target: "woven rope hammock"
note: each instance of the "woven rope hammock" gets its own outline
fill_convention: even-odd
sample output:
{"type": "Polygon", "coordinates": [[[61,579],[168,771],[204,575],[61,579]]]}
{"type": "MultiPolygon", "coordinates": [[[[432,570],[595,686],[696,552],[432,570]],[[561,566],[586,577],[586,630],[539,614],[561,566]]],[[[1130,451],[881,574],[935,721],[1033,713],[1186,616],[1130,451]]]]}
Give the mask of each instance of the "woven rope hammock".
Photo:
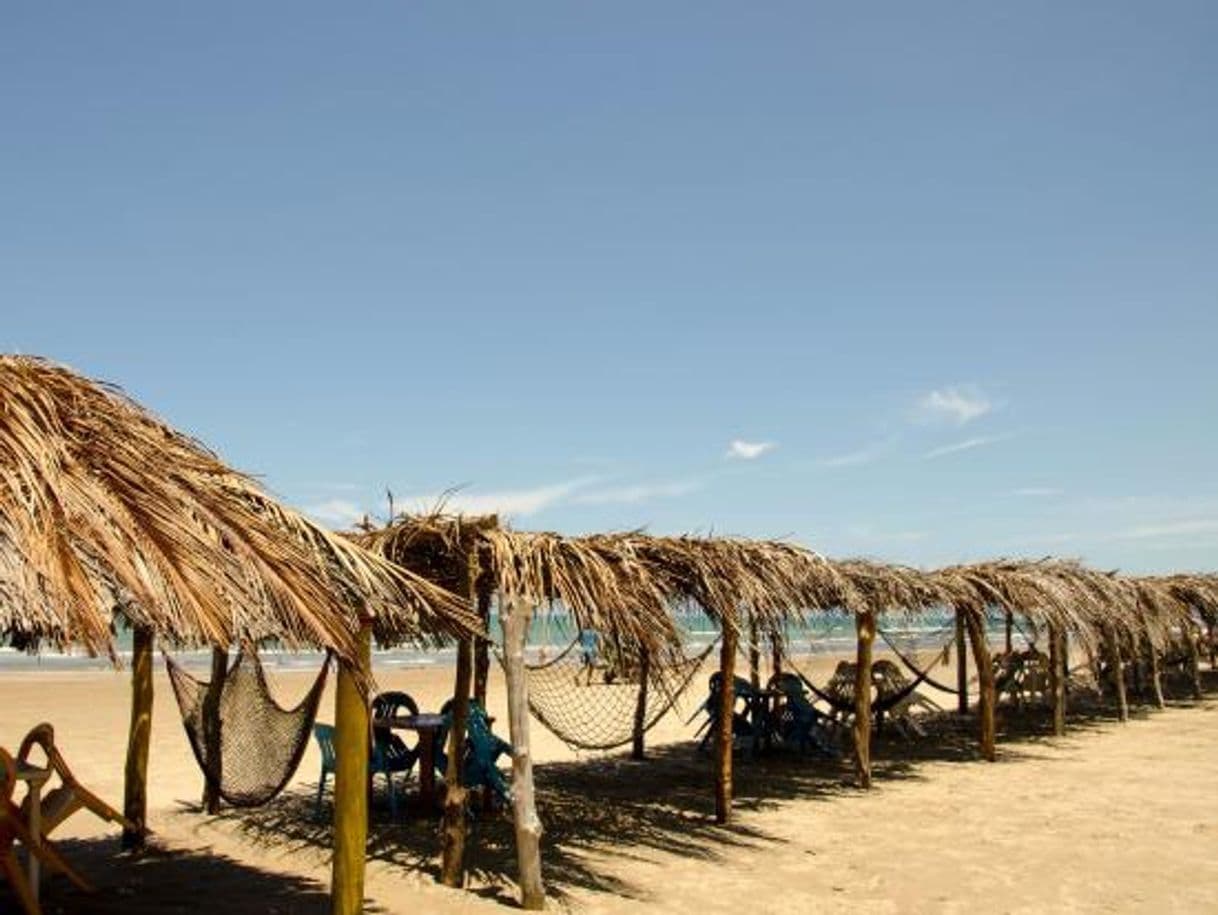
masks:
{"type": "MultiPolygon", "coordinates": [[[[621,671],[590,670],[577,650],[578,637],[551,661],[525,666],[528,685],[528,703],[533,716],[572,749],[598,751],[615,749],[631,742],[635,733],[635,720],[643,678],[638,664],[624,664],[621,671]]],[[[713,642],[699,654],[666,666],[662,671],[652,671],[647,679],[649,700],[642,728],[644,733],[650,730],[672,709],[714,646],[713,642]]]]}
{"type": "Polygon", "coordinates": [[[205,722],[210,683],[194,678],[169,657],[164,658],[191,749],[209,785],[227,802],[236,807],[253,807],[267,803],[281,791],[294,774],[307,747],[329,669],[329,654],[311,688],[296,707],[285,710],[273,697],[257,654],[243,649],[223,680],[218,702],[218,735],[209,742],[220,750],[215,754],[210,750],[205,722]]]}

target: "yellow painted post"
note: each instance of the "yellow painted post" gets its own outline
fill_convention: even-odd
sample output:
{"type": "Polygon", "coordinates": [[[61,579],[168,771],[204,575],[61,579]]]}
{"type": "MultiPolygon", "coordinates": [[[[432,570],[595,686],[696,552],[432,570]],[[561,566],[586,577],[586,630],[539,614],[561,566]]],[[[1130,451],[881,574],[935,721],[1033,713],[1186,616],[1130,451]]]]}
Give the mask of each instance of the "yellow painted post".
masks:
{"type": "Polygon", "coordinates": [[[359,634],[358,670],[343,661],[339,665],[336,695],[335,772],[332,876],[332,915],[356,915],[363,912],[365,863],[368,827],[368,763],[370,739],[370,717],[365,685],[371,673],[371,629],[366,623],[359,634]]]}
{"type": "Polygon", "coordinates": [[[142,848],[144,844],[147,819],[147,782],[154,694],[153,687],[153,635],[150,629],[136,626],[133,633],[132,678],[132,698],[128,748],[125,771],[124,814],[128,820],[137,826],[137,830],[123,830],[122,845],[124,849],[142,848]]]}

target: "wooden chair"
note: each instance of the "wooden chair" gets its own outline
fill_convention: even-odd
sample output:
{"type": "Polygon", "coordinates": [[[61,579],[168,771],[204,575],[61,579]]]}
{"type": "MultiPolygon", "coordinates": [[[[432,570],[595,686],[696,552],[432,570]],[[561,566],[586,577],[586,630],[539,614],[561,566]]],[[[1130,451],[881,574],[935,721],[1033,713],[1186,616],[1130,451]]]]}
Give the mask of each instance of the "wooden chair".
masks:
{"type": "MultiPolygon", "coordinates": [[[[48,837],[61,823],[80,810],[87,810],[105,821],[116,823],[131,832],[140,832],[138,828],[119,812],[83,786],[76,778],[56,746],[52,724],[43,722],[29,732],[20,745],[17,756],[18,762],[30,765],[29,754],[36,747],[41,749],[46,758],[45,767],[49,768],[58,776],[60,784],[42,797],[41,833],[48,837]]],[[[26,797],[21,809],[22,818],[28,823],[30,798],[26,797]]]]}
{"type": "Polygon", "coordinates": [[[18,841],[46,867],[63,871],[82,891],[91,892],[92,888],[67,862],[45,837],[36,838],[31,834],[26,820],[13,800],[17,779],[17,767],[12,755],[0,748],[0,868],[26,915],[41,915],[36,889],[29,884],[26,873],[17,858],[15,845],[18,841]]]}

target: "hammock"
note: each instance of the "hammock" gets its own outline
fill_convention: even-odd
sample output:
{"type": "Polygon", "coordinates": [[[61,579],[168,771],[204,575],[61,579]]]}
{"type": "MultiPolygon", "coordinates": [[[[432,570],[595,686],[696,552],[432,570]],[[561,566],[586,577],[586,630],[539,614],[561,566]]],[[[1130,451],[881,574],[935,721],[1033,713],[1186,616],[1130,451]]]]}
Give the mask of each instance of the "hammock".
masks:
{"type": "MultiPolygon", "coordinates": [[[[548,662],[526,666],[529,708],[535,718],[570,747],[577,750],[611,750],[631,743],[635,733],[635,717],[642,683],[638,664],[623,658],[619,672],[612,668],[595,681],[578,648],[578,636],[563,652],[548,662]]],[[[647,680],[651,687],[658,687],[658,701],[648,702],[642,732],[650,731],[677,702],[717,642],[712,641],[699,655],[678,661],[661,671],[652,671],[647,680]]]]}
{"type": "Polygon", "coordinates": [[[283,709],[273,698],[257,653],[243,649],[222,683],[219,701],[219,754],[212,760],[205,734],[205,707],[210,683],[194,678],[166,655],[167,669],[191,748],[209,786],[232,806],[251,807],[267,803],[281,791],[294,774],[307,747],[329,669],[329,654],[311,688],[295,708],[283,709]]]}
{"type": "Polygon", "coordinates": [[[922,681],[937,689],[952,695],[959,695],[959,690],[955,687],[944,684],[930,676],[930,672],[944,654],[944,650],[954,639],[954,633],[951,640],[938,649],[929,665],[916,663],[908,654],[897,645],[895,639],[884,630],[877,627],[877,632],[893,653],[915,676],[920,676],[922,681]]]}

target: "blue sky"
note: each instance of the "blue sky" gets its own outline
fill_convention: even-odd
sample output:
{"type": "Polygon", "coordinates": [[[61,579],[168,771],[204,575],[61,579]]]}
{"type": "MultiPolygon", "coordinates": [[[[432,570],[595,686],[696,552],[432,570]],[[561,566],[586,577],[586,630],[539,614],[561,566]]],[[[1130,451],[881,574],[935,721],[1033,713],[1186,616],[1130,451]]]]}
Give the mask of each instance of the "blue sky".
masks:
{"type": "Polygon", "coordinates": [[[386,487],[407,507],[462,484],[455,505],[504,508],[519,526],[578,531],[626,527],[796,538],[824,552],[933,564],[998,555],[1067,555],[1137,571],[1218,567],[1218,54],[1218,8],[1212,3],[517,3],[9,4],[0,36],[0,349],[43,354],[119,385],[293,502],[333,525],[384,507],[386,487]]]}

